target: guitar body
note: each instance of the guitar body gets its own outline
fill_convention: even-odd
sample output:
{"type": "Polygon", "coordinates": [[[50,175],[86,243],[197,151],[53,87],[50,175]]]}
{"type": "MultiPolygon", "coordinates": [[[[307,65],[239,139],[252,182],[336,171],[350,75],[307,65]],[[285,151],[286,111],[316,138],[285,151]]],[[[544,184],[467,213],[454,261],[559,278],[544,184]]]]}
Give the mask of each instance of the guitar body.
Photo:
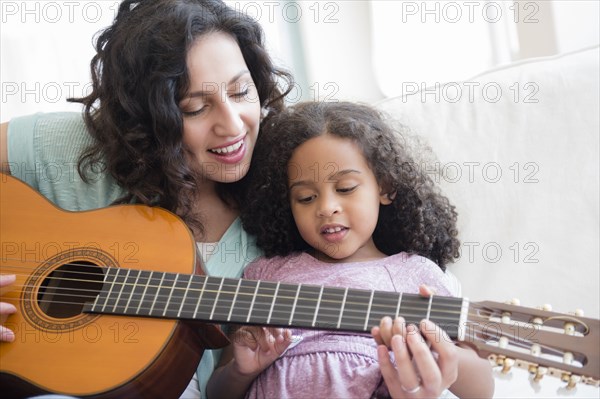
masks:
{"type": "Polygon", "coordinates": [[[49,392],[85,397],[120,398],[147,397],[177,397],[186,387],[195,371],[205,343],[210,342],[224,344],[224,338],[216,327],[204,325],[201,334],[197,325],[173,320],[86,314],[81,313],[84,302],[93,301],[102,285],[102,277],[107,268],[123,268],[193,274],[196,268],[195,243],[187,227],[174,215],[161,209],[135,205],[118,206],[83,212],[68,212],[58,208],[21,181],[6,175],[0,175],[0,274],[16,274],[18,281],[2,291],[0,301],[12,303],[18,310],[4,324],[15,332],[15,341],[11,343],[0,342],[0,385],[4,394],[13,397],[49,392]]]}

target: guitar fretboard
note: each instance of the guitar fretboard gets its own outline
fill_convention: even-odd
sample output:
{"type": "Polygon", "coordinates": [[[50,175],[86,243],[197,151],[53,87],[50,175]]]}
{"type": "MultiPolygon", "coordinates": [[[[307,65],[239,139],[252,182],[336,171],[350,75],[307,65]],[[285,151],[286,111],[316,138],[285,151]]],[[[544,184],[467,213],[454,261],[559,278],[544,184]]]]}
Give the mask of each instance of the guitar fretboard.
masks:
{"type": "Polygon", "coordinates": [[[85,306],[84,312],[121,315],[196,320],[211,323],[227,323],[261,325],[327,330],[340,330],[356,332],[368,332],[385,316],[403,316],[407,322],[416,324],[423,319],[430,319],[444,329],[452,339],[461,338],[460,327],[468,307],[466,299],[438,296],[426,298],[419,295],[377,291],[240,279],[236,279],[116,268],[108,268],[102,289],[94,302],[85,306]]]}

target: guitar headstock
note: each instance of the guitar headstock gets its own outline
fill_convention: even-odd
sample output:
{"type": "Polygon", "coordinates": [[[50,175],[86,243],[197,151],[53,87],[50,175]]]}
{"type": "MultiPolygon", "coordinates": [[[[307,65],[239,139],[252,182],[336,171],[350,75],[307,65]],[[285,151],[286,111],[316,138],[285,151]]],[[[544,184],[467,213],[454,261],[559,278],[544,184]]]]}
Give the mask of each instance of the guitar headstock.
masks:
{"type": "Polygon", "coordinates": [[[519,306],[517,302],[505,303],[483,301],[470,304],[463,341],[474,347],[481,357],[486,357],[497,366],[501,366],[504,373],[508,373],[512,367],[524,368],[534,375],[534,380],[539,382],[545,374],[557,377],[567,383],[567,388],[573,388],[579,382],[595,386],[600,386],[600,320],[583,317],[583,312],[579,311],[572,314],[564,314],[551,311],[550,307],[538,308],[530,308],[519,306]]]}

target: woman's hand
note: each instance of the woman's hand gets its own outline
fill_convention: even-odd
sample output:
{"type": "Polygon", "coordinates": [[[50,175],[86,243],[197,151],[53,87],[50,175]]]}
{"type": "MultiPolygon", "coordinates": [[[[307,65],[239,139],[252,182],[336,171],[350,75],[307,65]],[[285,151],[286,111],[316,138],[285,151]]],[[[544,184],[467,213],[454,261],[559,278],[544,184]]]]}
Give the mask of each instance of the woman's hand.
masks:
{"type": "Polygon", "coordinates": [[[271,364],[285,351],[292,341],[291,338],[291,332],[289,329],[246,326],[237,330],[231,338],[233,347],[233,366],[239,374],[246,375],[257,375],[271,364]]]}
{"type": "MultiPolygon", "coordinates": [[[[0,302],[0,341],[10,342],[14,341],[15,337],[14,332],[3,325],[6,321],[9,315],[15,313],[17,310],[13,305],[8,303],[0,302]]],[[[16,278],[16,275],[0,275],[0,288],[7,286],[15,282],[16,278]]]]}

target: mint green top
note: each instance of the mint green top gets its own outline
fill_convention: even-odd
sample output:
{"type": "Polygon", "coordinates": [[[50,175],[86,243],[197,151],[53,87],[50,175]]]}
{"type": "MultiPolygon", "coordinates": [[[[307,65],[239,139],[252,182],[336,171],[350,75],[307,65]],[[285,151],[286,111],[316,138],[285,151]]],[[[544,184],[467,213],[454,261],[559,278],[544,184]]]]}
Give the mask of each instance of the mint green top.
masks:
{"type": "MultiPolygon", "coordinates": [[[[27,183],[61,208],[72,211],[79,211],[105,207],[126,193],[111,176],[102,173],[91,175],[92,181],[88,183],[83,182],[77,171],[78,159],[83,150],[92,143],[92,137],[87,133],[81,113],[39,113],[33,115],[11,119],[8,129],[8,157],[11,174],[27,183]]],[[[244,267],[262,253],[256,246],[255,240],[244,231],[239,217],[231,225],[218,243],[219,251],[210,258],[205,266],[207,275],[234,278],[240,278],[244,267]]],[[[205,386],[220,356],[220,350],[206,350],[198,368],[199,388],[205,398],[205,386]]]]}

